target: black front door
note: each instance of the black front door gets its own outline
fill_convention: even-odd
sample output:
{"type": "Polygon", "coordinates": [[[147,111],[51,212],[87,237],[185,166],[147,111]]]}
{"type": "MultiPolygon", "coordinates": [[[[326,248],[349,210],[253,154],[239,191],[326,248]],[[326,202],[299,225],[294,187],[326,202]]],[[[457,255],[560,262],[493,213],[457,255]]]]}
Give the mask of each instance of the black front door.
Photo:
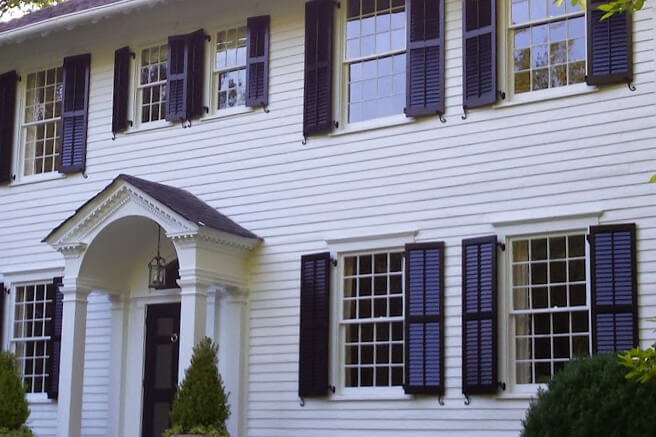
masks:
{"type": "Polygon", "coordinates": [[[174,304],[165,304],[151,305],[147,307],[143,405],[143,416],[142,437],[161,437],[163,432],[169,425],[169,414],[177,386],[179,354],[180,303],[174,304]]]}

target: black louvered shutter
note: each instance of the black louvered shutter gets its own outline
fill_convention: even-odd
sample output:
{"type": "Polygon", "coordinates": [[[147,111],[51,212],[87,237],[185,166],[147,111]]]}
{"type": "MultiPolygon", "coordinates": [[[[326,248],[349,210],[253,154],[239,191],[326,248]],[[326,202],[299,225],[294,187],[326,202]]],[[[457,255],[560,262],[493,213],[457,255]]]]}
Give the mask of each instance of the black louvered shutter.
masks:
{"type": "Polygon", "coordinates": [[[90,68],[90,54],[64,58],[63,75],[63,99],[62,122],[62,135],[59,173],[65,173],[84,172],[86,163],[87,135],[90,68]]]}
{"type": "Polygon", "coordinates": [[[494,103],[497,99],[496,66],[496,2],[492,0],[463,0],[463,23],[463,107],[472,108],[494,103]]]}
{"type": "Polygon", "coordinates": [[[301,258],[300,320],[299,388],[299,394],[301,398],[322,396],[326,395],[329,385],[328,377],[329,369],[328,365],[329,333],[329,317],[330,265],[331,261],[329,252],[320,254],[306,255],[301,258]]]}
{"type": "Polygon", "coordinates": [[[333,67],[332,63],[333,53],[334,9],[336,2],[329,0],[314,0],[306,3],[305,16],[305,54],[304,109],[303,132],[305,137],[312,135],[329,132],[333,129],[334,124],[333,117],[333,67]]]}
{"type": "Polygon", "coordinates": [[[463,240],[462,245],[462,381],[462,390],[464,394],[491,394],[496,393],[498,388],[497,370],[497,236],[479,238],[463,240]]]}
{"type": "Polygon", "coordinates": [[[600,20],[604,13],[598,9],[599,5],[605,4],[607,1],[589,1],[587,13],[587,43],[588,47],[587,60],[587,71],[586,82],[591,85],[599,85],[628,82],[632,82],[633,76],[632,29],[632,16],[631,12],[617,13],[605,20],[600,20]]]}
{"type": "Polygon", "coordinates": [[[247,22],[248,29],[247,62],[246,82],[247,86],[246,95],[246,106],[253,107],[264,106],[268,106],[269,62],[269,38],[270,16],[250,17],[247,22]]]}
{"type": "Polygon", "coordinates": [[[166,120],[172,122],[185,121],[200,117],[203,113],[204,108],[203,101],[203,80],[206,37],[204,31],[201,29],[190,34],[171,36],[168,40],[168,47],[167,108],[166,120]]]}
{"type": "Polygon", "coordinates": [[[46,383],[46,389],[49,399],[57,399],[59,390],[60,359],[63,313],[63,295],[60,290],[62,282],[62,278],[58,277],[53,280],[53,283],[47,286],[47,299],[53,302],[47,306],[47,317],[51,318],[47,325],[47,330],[48,334],[51,338],[47,344],[48,362],[47,360],[48,376],[46,383]]]}
{"type": "Polygon", "coordinates": [[[407,0],[407,76],[406,105],[405,112],[408,117],[417,117],[444,113],[444,0],[407,0]]]}
{"type": "Polygon", "coordinates": [[[596,226],[590,228],[591,268],[593,351],[597,353],[606,353],[623,352],[638,345],[637,284],[636,229],[635,224],[596,226]]]}
{"type": "Polygon", "coordinates": [[[115,51],[114,76],[113,101],[112,128],[112,133],[115,134],[125,131],[129,127],[128,112],[129,84],[130,78],[130,60],[133,54],[128,47],[124,47],[115,51]]]}
{"type": "Polygon", "coordinates": [[[405,335],[406,340],[405,375],[406,379],[404,385],[405,392],[411,394],[434,394],[442,396],[444,392],[444,243],[438,242],[406,245],[406,282],[405,335]]]}
{"type": "Polygon", "coordinates": [[[4,319],[5,309],[6,291],[4,287],[4,283],[0,283],[0,350],[4,349],[3,348],[3,343],[4,319]]]}
{"type": "Polygon", "coordinates": [[[14,138],[14,125],[16,101],[16,85],[18,78],[16,71],[11,71],[0,75],[0,183],[12,181],[11,167],[14,138]]]}

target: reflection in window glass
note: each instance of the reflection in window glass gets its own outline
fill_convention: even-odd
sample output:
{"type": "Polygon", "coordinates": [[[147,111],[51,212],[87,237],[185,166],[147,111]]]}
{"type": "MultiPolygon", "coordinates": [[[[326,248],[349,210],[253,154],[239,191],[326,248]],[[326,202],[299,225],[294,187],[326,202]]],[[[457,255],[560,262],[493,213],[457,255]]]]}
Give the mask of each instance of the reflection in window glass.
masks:
{"type": "Polygon", "coordinates": [[[161,45],[142,50],[140,64],[139,93],[139,105],[141,112],[141,122],[146,123],[159,120],[166,118],[166,92],[168,45],[161,45]]]}
{"type": "Polygon", "coordinates": [[[404,296],[403,263],[402,252],[382,252],[345,256],[341,274],[343,283],[342,340],[344,355],[345,387],[385,387],[402,385],[404,356],[403,309],[404,296]]]}
{"type": "Polygon", "coordinates": [[[217,36],[215,60],[215,82],[217,101],[216,109],[220,110],[245,105],[247,28],[246,26],[218,32],[217,36]]]}
{"type": "Polygon", "coordinates": [[[587,297],[585,239],[583,234],[553,235],[528,239],[516,239],[511,242],[511,273],[512,303],[511,314],[513,318],[516,380],[517,384],[528,384],[545,383],[573,357],[590,354],[589,304],[587,297]]]}
{"type": "Polygon", "coordinates": [[[581,83],[585,80],[585,21],[584,12],[577,6],[572,6],[570,2],[565,2],[560,6],[549,0],[513,0],[511,8],[512,24],[513,68],[515,93],[520,93],[581,83]]]}
{"type": "Polygon", "coordinates": [[[62,81],[62,68],[60,67],[29,74],[27,79],[23,128],[23,175],[27,176],[37,174],[53,172],[58,170],[61,141],[60,131],[61,127],[62,81]]]}
{"type": "Polygon", "coordinates": [[[396,0],[348,0],[345,42],[348,84],[348,122],[357,122],[402,113],[405,103],[406,73],[405,66],[406,34],[405,2],[396,0]]]}

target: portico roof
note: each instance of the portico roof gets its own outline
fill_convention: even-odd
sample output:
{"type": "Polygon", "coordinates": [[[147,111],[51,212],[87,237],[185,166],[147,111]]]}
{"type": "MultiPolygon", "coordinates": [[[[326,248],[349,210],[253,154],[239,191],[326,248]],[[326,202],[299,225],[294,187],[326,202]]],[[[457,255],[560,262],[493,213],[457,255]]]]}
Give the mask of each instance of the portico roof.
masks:
{"type": "Polygon", "coordinates": [[[258,236],[238,224],[186,190],[124,174],[119,174],[108,186],[77,209],[75,213],[51,231],[42,242],[46,242],[60,230],[70,223],[97,199],[103,197],[121,183],[126,183],[139,190],[157,202],[165,206],[188,221],[201,228],[208,228],[243,238],[255,240],[261,240],[258,236]]]}

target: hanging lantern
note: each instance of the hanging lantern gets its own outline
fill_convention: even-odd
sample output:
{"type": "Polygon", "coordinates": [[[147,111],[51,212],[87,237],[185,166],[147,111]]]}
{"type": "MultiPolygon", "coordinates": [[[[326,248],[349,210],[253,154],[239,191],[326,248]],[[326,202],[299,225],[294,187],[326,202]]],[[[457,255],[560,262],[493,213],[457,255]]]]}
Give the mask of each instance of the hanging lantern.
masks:
{"type": "Polygon", "coordinates": [[[149,263],[149,288],[154,289],[160,289],[165,286],[166,278],[166,260],[160,256],[160,239],[161,229],[158,224],[157,249],[157,254],[149,263]]]}

